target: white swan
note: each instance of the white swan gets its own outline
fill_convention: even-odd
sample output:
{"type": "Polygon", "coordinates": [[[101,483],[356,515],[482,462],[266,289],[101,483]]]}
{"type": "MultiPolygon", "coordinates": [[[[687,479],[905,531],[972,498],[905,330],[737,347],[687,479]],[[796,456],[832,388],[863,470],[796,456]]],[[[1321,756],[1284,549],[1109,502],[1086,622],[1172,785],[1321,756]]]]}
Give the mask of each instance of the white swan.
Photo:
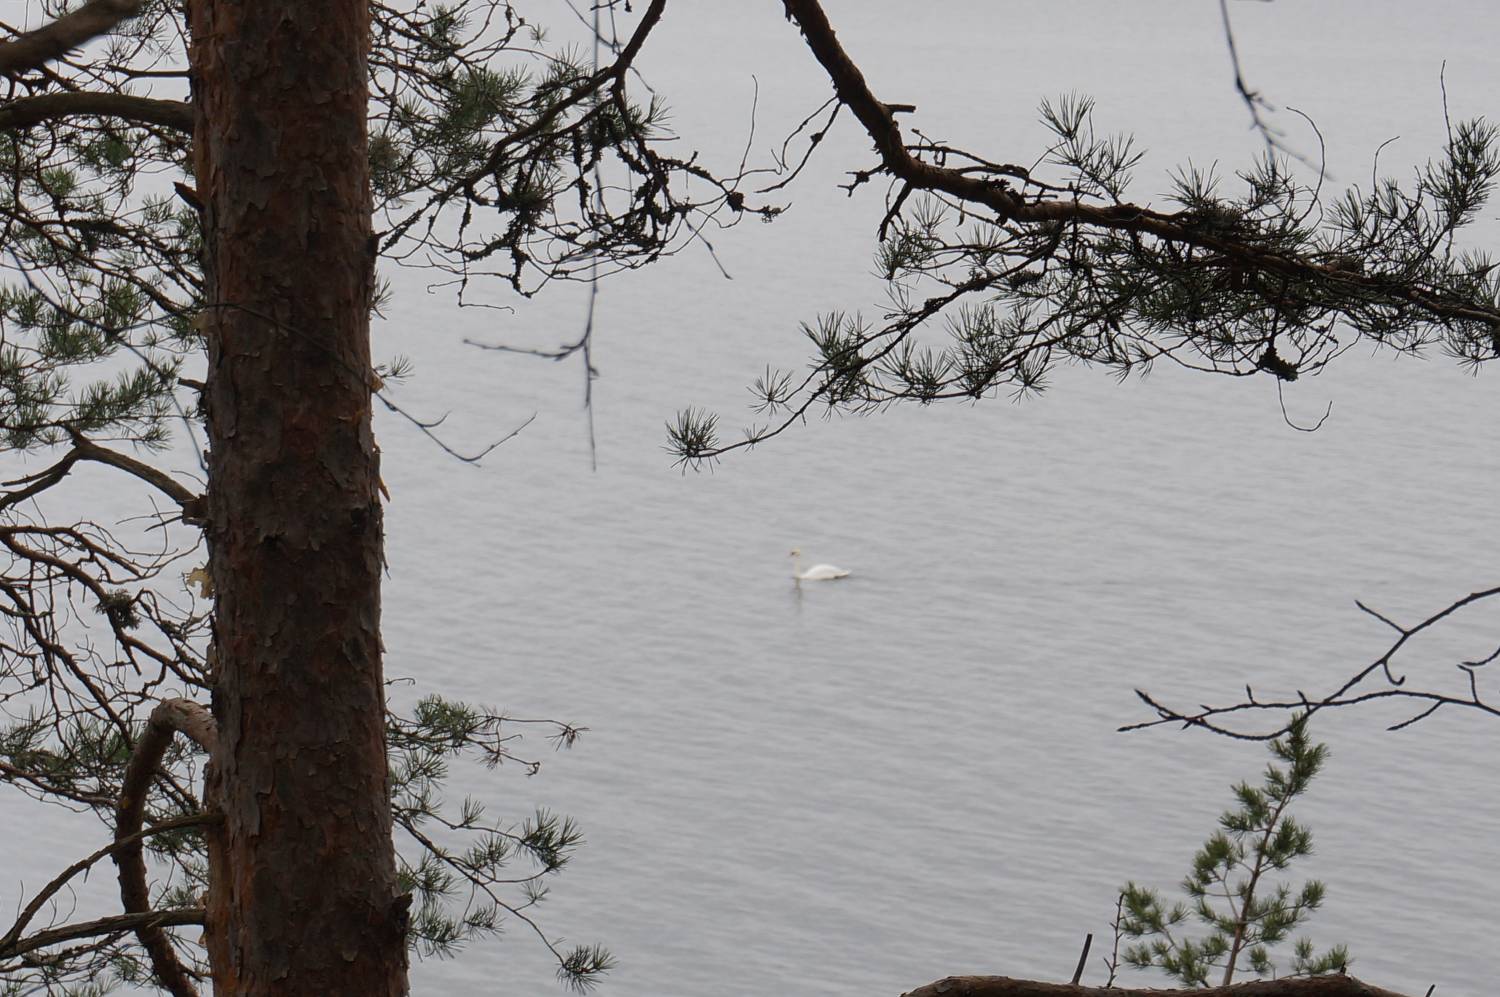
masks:
{"type": "Polygon", "coordinates": [[[793,562],[793,577],[799,583],[804,580],[812,581],[835,580],[850,576],[850,571],[828,564],[816,564],[804,571],[799,570],[801,552],[800,548],[793,548],[790,552],[793,562]]]}

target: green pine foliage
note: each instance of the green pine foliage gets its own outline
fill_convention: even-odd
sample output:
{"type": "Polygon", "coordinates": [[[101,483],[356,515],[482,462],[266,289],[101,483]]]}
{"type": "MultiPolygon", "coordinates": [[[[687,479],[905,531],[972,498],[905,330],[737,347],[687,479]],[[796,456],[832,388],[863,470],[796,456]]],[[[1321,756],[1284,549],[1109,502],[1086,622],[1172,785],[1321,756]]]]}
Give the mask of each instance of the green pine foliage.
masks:
{"type": "MultiPolygon", "coordinates": [[[[803,325],[813,351],[805,373],[774,372],[753,388],[755,410],[766,418],[732,441],[710,430],[701,412],[669,429],[669,451],[689,466],[780,434],[816,410],[869,414],[896,403],[1030,396],[1046,389],[1051,373],[1068,364],[1100,368],[1122,379],[1163,361],[1227,376],[1269,375],[1285,382],[1316,373],[1360,339],[1403,353],[1439,351],[1475,369],[1500,357],[1500,270],[1485,253],[1462,248],[1455,239],[1483,211],[1500,176],[1500,128],[1482,119],[1454,123],[1442,152],[1404,181],[1380,176],[1368,187],[1330,194],[1323,176],[1268,153],[1229,177],[1190,164],[1173,172],[1165,198],[1143,203],[1126,200],[1143,154],[1130,136],[1096,131],[1092,99],[1071,94],[1040,104],[1040,119],[1051,134],[1051,146],[1030,168],[994,162],[981,154],[936,144],[915,155],[925,166],[982,179],[1040,217],[1010,222],[979,198],[891,177],[873,263],[887,286],[879,323],[835,311],[803,325]]],[[[857,173],[852,189],[891,170],[857,173]]]]}
{"type": "MultiPolygon", "coordinates": [[[[1238,806],[1221,814],[1219,826],[1194,857],[1191,870],[1180,885],[1189,902],[1167,906],[1156,891],[1129,881],[1121,891],[1120,935],[1138,940],[1123,952],[1125,962],[1140,969],[1157,968],[1189,988],[1233,983],[1236,973],[1246,970],[1261,978],[1276,975],[1270,949],[1282,944],[1324,901],[1325,887],[1319,880],[1309,880],[1299,888],[1269,881],[1272,875],[1284,872],[1294,860],[1312,854],[1312,832],[1289,815],[1290,804],[1305,792],[1327,759],[1327,745],[1312,743],[1306,733],[1307,715],[1297,717],[1287,737],[1271,742],[1272,755],[1284,766],[1268,765],[1261,787],[1240,783],[1232,787],[1238,806]],[[1184,926],[1193,920],[1207,930],[1200,938],[1188,937],[1184,926]]],[[[1288,970],[1294,975],[1318,975],[1342,970],[1351,961],[1347,949],[1339,944],[1318,955],[1309,939],[1296,940],[1288,970]]]]}
{"type": "MultiPolygon", "coordinates": [[[[560,979],[577,990],[590,989],[615,962],[607,948],[584,944],[564,950],[552,943],[535,919],[535,908],[548,897],[548,880],[563,869],[584,838],[575,821],[541,809],[522,821],[497,821],[488,817],[484,803],[466,796],[454,813],[444,802],[443,789],[452,761],[466,756],[492,767],[506,763],[519,765],[530,775],[539,770],[539,762],[519,759],[513,752],[517,730],[527,723],[431,695],[418,702],[409,717],[393,716],[388,731],[391,759],[392,810],[395,823],[412,847],[398,852],[398,875],[402,890],[412,896],[409,940],[420,956],[452,956],[471,940],[500,934],[508,920],[518,920],[537,935],[558,960],[560,979]]],[[[582,732],[579,728],[547,723],[548,735],[557,747],[571,746],[582,732]]]]}

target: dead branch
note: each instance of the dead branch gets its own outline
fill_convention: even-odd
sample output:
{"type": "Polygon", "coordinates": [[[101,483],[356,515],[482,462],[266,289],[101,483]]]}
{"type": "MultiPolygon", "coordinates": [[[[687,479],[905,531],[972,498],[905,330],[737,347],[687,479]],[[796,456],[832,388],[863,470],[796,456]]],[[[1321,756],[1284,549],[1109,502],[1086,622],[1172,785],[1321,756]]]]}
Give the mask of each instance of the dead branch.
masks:
{"type": "Polygon", "coordinates": [[[1465,607],[1500,595],[1500,587],[1469,593],[1411,626],[1403,626],[1359,602],[1355,604],[1363,611],[1394,629],[1399,636],[1378,656],[1343,680],[1335,689],[1318,697],[1299,691],[1294,697],[1259,698],[1248,684],[1242,701],[1223,706],[1200,705],[1197,709],[1185,710],[1162,703],[1150,694],[1137,688],[1137,696],[1156,713],[1156,718],[1119,727],[1123,732],[1170,724],[1195,727],[1242,740],[1267,740],[1285,735],[1290,725],[1281,723],[1274,730],[1249,732],[1225,726],[1223,718],[1239,714],[1253,715],[1309,712],[1387,699],[1415,701],[1419,710],[1413,715],[1388,727],[1392,731],[1406,728],[1445,707],[1471,709],[1500,718],[1500,705],[1486,699],[1476,671],[1500,657],[1500,651],[1473,660],[1454,663],[1466,677],[1466,693],[1453,693],[1407,687],[1407,675],[1394,669],[1394,658],[1412,639],[1465,607]]]}
{"type": "Polygon", "coordinates": [[[123,848],[139,844],[154,835],[214,822],[218,819],[215,815],[192,814],[157,823],[117,840],[72,864],[33,896],[10,929],[0,939],[0,958],[15,954],[14,946],[35,914],[74,877],[106,857],[113,855],[123,848]]]}
{"type": "Polygon", "coordinates": [[[872,140],[881,160],[880,170],[915,189],[944,194],[994,212],[996,223],[1007,221],[1026,223],[1060,222],[1150,236],[1181,245],[1209,250],[1259,271],[1298,280],[1337,281],[1384,298],[1413,305],[1439,319],[1477,321],[1500,327],[1500,309],[1447,299],[1429,289],[1261,247],[1247,241],[1217,234],[1192,224],[1191,213],[1165,213],[1131,203],[1093,204],[1071,197],[1024,197],[1007,182],[925,162],[911,155],[895,117],[896,107],[877,100],[858,67],[844,50],[818,0],[782,0],[789,19],[798,25],[808,46],[829,77],[841,102],[849,106],[872,140]]]}
{"type": "Polygon", "coordinates": [[[182,508],[185,518],[192,519],[201,503],[201,498],[165,473],[128,455],[100,446],[77,432],[72,432],[73,448],[52,466],[27,476],[2,483],[9,486],[21,486],[12,492],[0,492],[0,510],[16,505],[55,485],[63,479],[78,461],[85,460],[108,465],[127,472],[160,490],[182,508]]]}
{"type": "Polygon", "coordinates": [[[75,449],[79,452],[80,458],[109,465],[125,471],[158,488],[186,510],[191,506],[195,506],[201,498],[161,471],[126,455],[100,446],[75,433],[73,439],[75,449]]]}

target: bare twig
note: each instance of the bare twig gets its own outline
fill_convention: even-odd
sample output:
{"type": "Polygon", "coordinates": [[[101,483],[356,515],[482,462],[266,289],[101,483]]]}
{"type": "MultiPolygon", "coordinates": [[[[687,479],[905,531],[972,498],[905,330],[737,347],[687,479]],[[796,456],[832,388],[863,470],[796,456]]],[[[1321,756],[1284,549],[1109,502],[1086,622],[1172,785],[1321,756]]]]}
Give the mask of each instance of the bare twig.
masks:
{"type": "Polygon", "coordinates": [[[17,129],[72,116],[96,116],[117,118],[141,124],[154,124],[190,134],[193,127],[193,112],[189,102],[157,99],[122,93],[71,91],[45,94],[11,101],[0,106],[0,129],[17,129]]]}
{"type": "Polygon", "coordinates": [[[1445,707],[1462,707],[1500,718],[1500,706],[1485,699],[1478,686],[1476,670],[1494,659],[1495,655],[1454,664],[1467,675],[1467,694],[1459,694],[1407,687],[1407,676],[1394,670],[1394,658],[1412,639],[1469,605],[1500,595],[1500,586],[1468,594],[1410,626],[1404,626],[1358,601],[1358,608],[1396,631],[1397,637],[1385,651],[1322,697],[1311,697],[1299,691],[1294,698],[1258,699],[1247,685],[1244,700],[1225,706],[1202,705],[1195,710],[1183,710],[1163,704],[1142,689],[1135,692],[1157,715],[1155,719],[1122,726],[1122,732],[1169,724],[1181,724],[1244,740],[1267,740],[1284,735],[1291,727],[1283,723],[1274,730],[1249,732],[1225,726],[1223,718],[1237,714],[1258,715],[1265,712],[1313,711],[1389,699],[1411,700],[1423,705],[1416,714],[1387,728],[1392,731],[1404,729],[1445,707]],[[1386,686],[1369,689],[1366,683],[1378,677],[1386,686]]]}

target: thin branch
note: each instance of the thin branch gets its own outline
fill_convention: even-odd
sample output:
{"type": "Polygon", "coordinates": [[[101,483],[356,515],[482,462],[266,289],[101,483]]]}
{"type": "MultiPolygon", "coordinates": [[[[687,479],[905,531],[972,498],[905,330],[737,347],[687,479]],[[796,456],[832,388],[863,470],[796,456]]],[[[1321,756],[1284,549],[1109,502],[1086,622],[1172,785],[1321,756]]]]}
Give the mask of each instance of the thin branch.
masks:
{"type": "Polygon", "coordinates": [[[435,420],[421,420],[393,402],[382,392],[377,392],[373,395],[391,412],[403,418],[425,435],[443,451],[460,462],[476,466],[488,455],[502,445],[518,435],[535,420],[537,414],[534,413],[504,436],[494,441],[475,453],[465,454],[453,448],[433,431],[446,419],[446,415],[435,420]]]}
{"type": "Polygon", "coordinates": [[[221,818],[214,815],[200,813],[188,815],[159,822],[113,842],[69,866],[39,891],[27,904],[9,931],[0,938],[0,958],[9,952],[37,912],[71,879],[106,857],[112,856],[122,848],[137,844],[154,835],[216,822],[221,818]]]}
{"type": "Polygon", "coordinates": [[[180,909],[152,911],[115,915],[43,931],[19,940],[7,950],[0,950],[0,958],[9,958],[54,945],[78,939],[121,934],[128,931],[139,931],[144,928],[159,930],[165,927],[203,925],[205,913],[201,906],[180,909]]]}
{"type": "Polygon", "coordinates": [[[1145,691],[1136,689],[1137,696],[1157,714],[1155,719],[1122,726],[1120,731],[1131,731],[1168,724],[1199,728],[1242,740],[1266,740],[1286,734],[1291,726],[1283,724],[1273,731],[1249,733],[1224,726],[1221,718],[1234,714],[1316,710],[1355,705],[1383,699],[1413,700],[1423,705],[1416,714],[1387,728],[1393,731],[1406,728],[1447,706],[1460,707],[1500,717],[1500,706],[1485,700],[1479,692],[1474,662],[1462,661],[1455,664],[1467,677],[1467,695],[1407,688],[1407,676],[1393,671],[1393,658],[1414,638],[1468,605],[1500,595],[1500,587],[1477,591],[1456,600],[1412,626],[1403,626],[1358,601],[1358,608],[1395,630],[1398,636],[1380,655],[1351,675],[1330,693],[1314,699],[1299,691],[1294,699],[1287,697],[1275,700],[1257,699],[1247,686],[1244,700],[1225,706],[1200,705],[1195,711],[1186,711],[1161,703],[1145,691]],[[1387,687],[1361,690],[1361,686],[1379,673],[1387,687]]]}
{"type": "MultiPolygon", "coordinates": [[[[1244,78],[1228,6],[1228,0],[1220,0],[1220,9],[1225,39],[1235,77],[1235,87],[1250,113],[1253,128],[1261,134],[1268,153],[1279,151],[1293,155],[1283,144],[1280,132],[1270,126],[1262,116],[1262,110],[1273,111],[1277,110],[1258,91],[1250,89],[1244,78]]],[[[1306,163],[1300,155],[1295,157],[1306,163]]]]}

